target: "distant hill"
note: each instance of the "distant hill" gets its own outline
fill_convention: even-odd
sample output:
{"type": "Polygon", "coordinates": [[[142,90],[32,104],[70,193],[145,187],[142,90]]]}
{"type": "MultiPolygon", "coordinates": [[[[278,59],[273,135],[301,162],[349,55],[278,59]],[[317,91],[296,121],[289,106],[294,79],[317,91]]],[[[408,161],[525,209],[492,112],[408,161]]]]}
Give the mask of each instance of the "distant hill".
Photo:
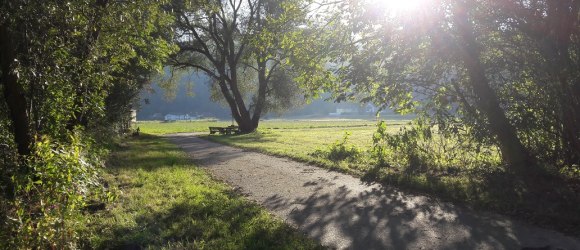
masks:
{"type": "MultiPolygon", "coordinates": [[[[231,119],[229,108],[210,100],[210,89],[204,76],[192,75],[183,79],[179,84],[176,90],[174,98],[167,98],[166,91],[154,82],[150,87],[142,91],[141,95],[140,106],[137,113],[137,120],[163,120],[166,114],[181,115],[188,114],[192,116],[201,115],[204,117],[212,117],[224,120],[231,119]],[[187,81],[191,81],[195,83],[189,92],[187,81]],[[193,96],[189,95],[193,92],[193,96]]],[[[266,114],[262,117],[266,119],[273,118],[312,118],[337,117],[337,111],[345,112],[341,116],[345,118],[352,116],[357,118],[374,117],[374,113],[364,113],[369,107],[356,103],[335,103],[331,101],[326,101],[322,99],[312,100],[310,104],[290,110],[282,114],[266,114]]]]}
{"type": "Polygon", "coordinates": [[[153,83],[150,88],[142,91],[141,96],[140,106],[137,113],[137,120],[163,120],[163,117],[167,114],[186,115],[184,114],[195,115],[202,115],[205,117],[213,117],[221,119],[230,119],[230,113],[229,108],[223,106],[210,100],[210,89],[203,77],[193,76],[192,77],[181,81],[176,90],[174,98],[167,98],[166,91],[156,83],[153,83]],[[192,80],[196,84],[193,84],[191,91],[188,91],[186,80],[192,80]],[[188,95],[188,92],[192,92],[193,96],[188,95]]]}

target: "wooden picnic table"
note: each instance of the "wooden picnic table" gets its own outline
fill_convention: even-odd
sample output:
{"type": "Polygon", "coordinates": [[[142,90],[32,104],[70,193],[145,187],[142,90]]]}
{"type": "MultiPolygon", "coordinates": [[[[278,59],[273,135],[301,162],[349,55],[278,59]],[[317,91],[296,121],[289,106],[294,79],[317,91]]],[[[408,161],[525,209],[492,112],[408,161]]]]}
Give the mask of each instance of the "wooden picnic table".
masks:
{"type": "Polygon", "coordinates": [[[237,126],[229,126],[227,127],[209,127],[210,133],[211,134],[219,133],[223,135],[228,135],[235,134],[239,133],[239,127],[237,126]]]}

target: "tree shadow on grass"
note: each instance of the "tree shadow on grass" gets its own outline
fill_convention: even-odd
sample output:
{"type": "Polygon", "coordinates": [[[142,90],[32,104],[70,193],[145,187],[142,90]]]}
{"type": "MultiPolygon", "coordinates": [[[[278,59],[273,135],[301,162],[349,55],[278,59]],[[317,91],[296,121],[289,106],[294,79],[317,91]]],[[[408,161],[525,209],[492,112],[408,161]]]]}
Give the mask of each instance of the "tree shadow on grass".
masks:
{"type": "Polygon", "coordinates": [[[192,138],[188,136],[183,136],[178,135],[174,136],[166,136],[170,141],[180,146],[180,148],[186,152],[195,152],[195,155],[191,155],[194,159],[193,161],[202,165],[218,165],[224,162],[227,162],[233,159],[239,158],[245,155],[245,151],[243,149],[233,148],[227,148],[228,152],[222,152],[221,149],[223,145],[216,143],[208,143],[205,139],[192,138]]]}
{"type": "Polygon", "coordinates": [[[535,224],[542,226],[559,230],[573,235],[580,236],[580,198],[580,193],[573,189],[569,183],[564,179],[558,176],[550,175],[546,175],[539,178],[536,182],[526,186],[522,182],[514,181],[519,179],[506,173],[490,173],[485,175],[482,189],[486,190],[489,194],[491,199],[499,201],[499,205],[504,207],[493,207],[497,210],[524,220],[530,221],[535,224]]]}
{"type": "MultiPolygon", "coordinates": [[[[134,138],[128,142],[130,145],[123,145],[121,149],[115,151],[108,161],[107,165],[111,170],[120,169],[140,169],[148,171],[152,171],[161,167],[170,167],[178,165],[184,165],[192,163],[196,161],[183,156],[184,151],[180,148],[170,143],[164,141],[160,141],[160,137],[152,135],[143,135],[134,138]]],[[[219,145],[209,146],[197,145],[197,144],[190,147],[202,147],[206,150],[210,150],[213,148],[221,146],[219,145]]],[[[175,136],[177,137],[168,136],[169,139],[178,139],[189,138],[187,137],[175,136]]],[[[227,158],[229,159],[237,157],[240,155],[233,155],[233,156],[227,158]]]]}
{"type": "Polygon", "coordinates": [[[392,184],[408,192],[424,194],[434,194],[441,199],[470,205],[476,208],[501,213],[532,224],[558,230],[573,235],[580,235],[580,209],[578,205],[580,201],[580,194],[568,188],[557,179],[549,179],[543,184],[536,184],[537,187],[533,190],[526,189],[517,178],[503,171],[492,171],[467,174],[455,182],[447,180],[446,183],[441,177],[423,171],[418,173],[424,175],[425,179],[417,182],[416,173],[396,172],[385,173],[384,167],[374,165],[361,178],[367,183],[379,182],[385,184],[392,184]]]}
{"type": "Polygon", "coordinates": [[[234,194],[223,195],[203,194],[208,196],[201,201],[194,199],[186,199],[174,203],[167,209],[152,212],[147,209],[140,209],[134,220],[135,224],[125,225],[116,224],[106,230],[101,231],[99,237],[106,240],[97,245],[89,248],[106,249],[139,249],[150,248],[157,249],[163,247],[182,248],[189,249],[193,248],[220,249],[284,249],[311,248],[320,248],[312,242],[307,240],[285,224],[266,219],[266,215],[258,206],[246,201],[233,199],[234,194]]]}
{"type": "MultiPolygon", "coordinates": [[[[113,224],[105,220],[93,226],[92,233],[96,241],[92,245],[86,240],[80,244],[84,248],[111,249],[176,248],[189,249],[194,248],[217,249],[275,249],[320,248],[314,241],[309,240],[285,224],[274,220],[258,206],[241,198],[232,191],[216,186],[210,191],[203,191],[208,188],[205,184],[194,184],[190,186],[178,186],[184,190],[172,191],[176,188],[166,188],[159,190],[139,190],[144,185],[137,185],[130,174],[125,173],[121,176],[116,175],[118,187],[128,192],[131,188],[133,193],[153,192],[162,197],[174,197],[169,199],[150,197],[151,201],[144,201],[138,196],[133,200],[124,199],[118,201],[120,210],[113,213],[109,211],[100,211],[93,215],[114,220],[113,224]],[[161,200],[170,204],[159,204],[161,200]]],[[[184,164],[180,168],[187,166],[191,163],[181,150],[173,145],[161,142],[155,136],[147,136],[130,141],[131,150],[116,152],[111,166],[112,170],[128,170],[141,169],[152,171],[162,167],[171,167],[175,164],[184,164]]],[[[207,185],[212,185],[210,180],[207,185]]],[[[201,183],[206,181],[202,178],[201,183]]]]}

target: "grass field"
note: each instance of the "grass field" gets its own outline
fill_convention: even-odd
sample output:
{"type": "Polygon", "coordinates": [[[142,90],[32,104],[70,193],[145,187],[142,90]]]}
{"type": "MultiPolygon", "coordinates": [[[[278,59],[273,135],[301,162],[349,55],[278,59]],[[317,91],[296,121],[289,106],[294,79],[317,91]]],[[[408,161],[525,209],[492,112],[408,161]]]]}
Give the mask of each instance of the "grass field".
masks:
{"type": "Polygon", "coordinates": [[[208,174],[193,165],[187,156],[175,146],[156,136],[143,135],[119,145],[109,161],[106,177],[109,186],[118,197],[103,210],[86,214],[84,220],[88,222],[81,230],[81,240],[83,248],[98,249],[135,249],[139,248],[160,249],[320,249],[319,245],[274,217],[257,205],[242,198],[229,187],[210,178],[208,174]]]}
{"type": "MultiPolygon", "coordinates": [[[[260,123],[258,132],[236,136],[207,136],[203,138],[226,144],[276,155],[290,157],[298,160],[320,164],[330,168],[340,168],[347,173],[362,166],[346,165],[329,161],[323,158],[311,155],[317,150],[322,149],[335,142],[342,139],[346,132],[350,133],[349,142],[362,149],[369,149],[372,145],[372,136],[376,129],[376,121],[372,120],[267,120],[260,123]]],[[[137,124],[141,131],[148,134],[164,134],[190,132],[209,132],[208,127],[213,126],[229,126],[232,122],[217,121],[213,122],[203,121],[194,121],[192,122],[142,122],[137,124]]],[[[390,131],[397,132],[401,126],[410,122],[406,120],[392,120],[388,122],[390,131]]]]}
{"type": "MultiPolygon", "coordinates": [[[[365,128],[369,130],[374,130],[375,128],[376,121],[370,120],[268,120],[260,122],[259,129],[264,130],[295,129],[328,128],[365,128]]],[[[209,132],[208,127],[228,126],[232,124],[231,121],[205,121],[190,121],[168,122],[147,121],[143,122],[138,122],[135,126],[145,133],[158,135],[162,134],[200,132],[209,132]]],[[[394,120],[389,123],[398,124],[403,124],[407,122],[406,120],[394,120]]]]}
{"type": "MultiPolygon", "coordinates": [[[[375,127],[337,127],[328,128],[298,128],[276,129],[263,129],[254,133],[236,136],[219,136],[207,135],[202,137],[204,138],[221,143],[258,151],[274,155],[290,157],[297,160],[315,163],[333,169],[340,169],[346,172],[351,172],[365,165],[354,165],[344,162],[333,162],[323,157],[319,157],[314,154],[318,150],[323,150],[333,143],[342,139],[347,132],[350,134],[348,142],[361,149],[369,149],[372,145],[372,136],[375,131],[375,127]]],[[[392,125],[393,132],[398,130],[400,125],[392,125]]]]}
{"type": "MultiPolygon", "coordinates": [[[[372,146],[372,136],[376,129],[376,121],[368,120],[274,120],[261,122],[258,132],[248,134],[231,136],[211,135],[201,135],[206,139],[234,146],[315,164],[322,167],[348,173],[369,180],[389,184],[412,191],[437,196],[446,200],[458,201],[470,206],[512,215],[536,223],[571,232],[580,232],[580,210],[571,199],[561,201],[522,199],[521,193],[515,189],[511,180],[502,174],[493,174],[490,166],[477,166],[477,171],[459,165],[452,169],[429,169],[417,172],[408,172],[406,168],[394,167],[378,167],[376,160],[368,153],[372,146]],[[348,147],[354,147],[361,152],[355,160],[332,160],[322,152],[328,152],[332,145],[341,141],[347,131],[350,135],[346,143],[348,147]]],[[[162,134],[184,132],[208,132],[207,126],[226,126],[232,124],[227,122],[178,122],[174,123],[143,123],[137,124],[143,133],[162,134]]],[[[392,120],[387,122],[387,132],[394,134],[410,121],[392,120]]],[[[560,197],[566,197],[565,193],[560,197]]]]}

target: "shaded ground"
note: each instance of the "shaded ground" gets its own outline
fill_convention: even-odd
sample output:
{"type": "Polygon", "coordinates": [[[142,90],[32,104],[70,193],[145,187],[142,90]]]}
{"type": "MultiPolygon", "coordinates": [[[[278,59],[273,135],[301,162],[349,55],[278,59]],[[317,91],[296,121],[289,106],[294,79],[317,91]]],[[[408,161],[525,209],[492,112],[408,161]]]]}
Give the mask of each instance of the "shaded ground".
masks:
{"type": "Polygon", "coordinates": [[[79,249],[218,249],[222,250],[247,249],[323,249],[318,243],[273,216],[262,207],[232,191],[231,187],[213,179],[207,172],[197,167],[183,151],[163,138],[147,135],[128,138],[122,143],[117,144],[107,162],[107,167],[103,177],[113,195],[117,197],[114,201],[94,207],[83,214],[78,224],[79,249]]]}
{"type": "Polygon", "coordinates": [[[167,135],[170,140],[178,145],[194,158],[199,165],[207,169],[217,178],[227,182],[280,217],[304,231],[310,236],[333,248],[366,249],[512,249],[550,247],[544,249],[580,249],[580,239],[568,237],[556,232],[522,224],[498,215],[477,213],[426,197],[406,194],[395,189],[376,184],[368,185],[353,177],[285,159],[239,149],[214,143],[197,138],[192,134],[167,135]]]}

